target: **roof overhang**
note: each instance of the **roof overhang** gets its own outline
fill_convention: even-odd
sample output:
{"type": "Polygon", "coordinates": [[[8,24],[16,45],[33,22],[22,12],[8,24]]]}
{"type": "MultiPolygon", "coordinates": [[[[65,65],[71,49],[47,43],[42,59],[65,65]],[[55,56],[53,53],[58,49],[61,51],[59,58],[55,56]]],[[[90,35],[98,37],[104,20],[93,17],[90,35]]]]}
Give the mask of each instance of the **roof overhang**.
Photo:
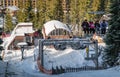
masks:
{"type": "Polygon", "coordinates": [[[54,30],[59,29],[63,29],[69,32],[71,32],[71,31],[66,24],[63,24],[62,22],[55,20],[51,20],[53,21],[49,21],[44,24],[44,27],[46,35],[50,35],[48,34],[54,30]]]}

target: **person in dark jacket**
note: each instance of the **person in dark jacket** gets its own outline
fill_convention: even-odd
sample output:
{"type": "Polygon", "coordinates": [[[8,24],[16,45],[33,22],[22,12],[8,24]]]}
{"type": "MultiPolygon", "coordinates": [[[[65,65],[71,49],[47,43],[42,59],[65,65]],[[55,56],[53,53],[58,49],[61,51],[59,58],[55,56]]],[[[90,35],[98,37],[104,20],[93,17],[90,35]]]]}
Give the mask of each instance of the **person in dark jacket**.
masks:
{"type": "Polygon", "coordinates": [[[101,34],[105,34],[106,33],[107,23],[104,19],[103,22],[99,25],[101,25],[101,34]]]}
{"type": "Polygon", "coordinates": [[[89,24],[86,18],[82,23],[82,25],[81,25],[85,34],[89,34],[89,24]]]}
{"type": "Polygon", "coordinates": [[[97,34],[100,34],[100,24],[98,20],[96,20],[94,26],[95,24],[95,30],[97,34]]]}
{"type": "Polygon", "coordinates": [[[29,34],[25,33],[25,40],[28,45],[28,46],[32,45],[31,38],[29,34]]]}

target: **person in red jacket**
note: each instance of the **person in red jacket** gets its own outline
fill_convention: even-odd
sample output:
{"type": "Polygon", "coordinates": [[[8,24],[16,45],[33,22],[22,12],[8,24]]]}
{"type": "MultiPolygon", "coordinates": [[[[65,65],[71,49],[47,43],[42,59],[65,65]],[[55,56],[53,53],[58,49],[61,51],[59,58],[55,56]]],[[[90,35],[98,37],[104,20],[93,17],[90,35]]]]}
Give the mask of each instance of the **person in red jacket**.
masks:
{"type": "Polygon", "coordinates": [[[37,46],[38,44],[38,39],[40,38],[38,30],[36,30],[33,35],[34,42],[34,46],[37,46]]]}
{"type": "Polygon", "coordinates": [[[39,37],[39,35],[38,31],[35,31],[34,33],[34,37],[37,38],[39,37]]]}
{"type": "Polygon", "coordinates": [[[90,34],[94,34],[95,32],[95,26],[92,20],[91,22],[90,20],[89,24],[90,30],[90,34]]]}

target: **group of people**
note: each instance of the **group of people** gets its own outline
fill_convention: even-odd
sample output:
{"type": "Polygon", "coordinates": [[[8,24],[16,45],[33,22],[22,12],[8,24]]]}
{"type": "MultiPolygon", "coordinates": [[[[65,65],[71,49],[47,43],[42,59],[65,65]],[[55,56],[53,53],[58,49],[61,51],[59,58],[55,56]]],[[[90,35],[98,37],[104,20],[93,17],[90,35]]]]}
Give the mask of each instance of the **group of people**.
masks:
{"type": "Polygon", "coordinates": [[[108,23],[104,20],[100,22],[98,20],[94,22],[93,21],[89,21],[89,23],[86,18],[82,23],[82,25],[81,25],[85,34],[94,34],[96,32],[98,34],[105,34],[106,32],[106,28],[107,30],[108,23]]]}

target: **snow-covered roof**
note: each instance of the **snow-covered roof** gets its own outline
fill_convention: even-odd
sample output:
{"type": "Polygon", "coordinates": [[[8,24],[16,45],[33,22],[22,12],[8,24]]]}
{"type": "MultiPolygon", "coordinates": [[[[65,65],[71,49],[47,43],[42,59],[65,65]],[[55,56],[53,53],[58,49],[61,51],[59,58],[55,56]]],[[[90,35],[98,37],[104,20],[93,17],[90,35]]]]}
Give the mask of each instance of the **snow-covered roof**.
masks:
{"type": "Polygon", "coordinates": [[[71,31],[66,25],[61,22],[56,20],[51,20],[53,21],[49,21],[44,24],[45,31],[46,35],[49,35],[50,32],[56,29],[63,29],[69,31],[67,32],[71,32],[71,31]]]}
{"type": "Polygon", "coordinates": [[[16,34],[19,34],[23,33],[21,34],[28,33],[33,33],[34,31],[32,25],[34,24],[30,22],[26,23],[22,22],[20,23],[18,23],[15,30],[16,34]],[[25,27],[23,26],[27,26],[27,28],[25,27]]]}
{"type": "Polygon", "coordinates": [[[33,33],[34,31],[32,25],[34,24],[32,23],[28,22],[30,23],[26,23],[22,22],[24,23],[20,22],[22,23],[18,23],[12,32],[10,36],[11,37],[9,37],[5,40],[4,41],[2,45],[3,45],[6,50],[8,49],[8,47],[10,44],[15,38],[15,37],[20,36],[24,36],[25,33],[33,33]]]}
{"type": "Polygon", "coordinates": [[[15,6],[8,6],[7,8],[12,11],[16,11],[20,9],[19,8],[15,6]]]}
{"type": "Polygon", "coordinates": [[[16,25],[32,25],[34,24],[30,22],[26,23],[28,22],[21,22],[16,25]]]}

